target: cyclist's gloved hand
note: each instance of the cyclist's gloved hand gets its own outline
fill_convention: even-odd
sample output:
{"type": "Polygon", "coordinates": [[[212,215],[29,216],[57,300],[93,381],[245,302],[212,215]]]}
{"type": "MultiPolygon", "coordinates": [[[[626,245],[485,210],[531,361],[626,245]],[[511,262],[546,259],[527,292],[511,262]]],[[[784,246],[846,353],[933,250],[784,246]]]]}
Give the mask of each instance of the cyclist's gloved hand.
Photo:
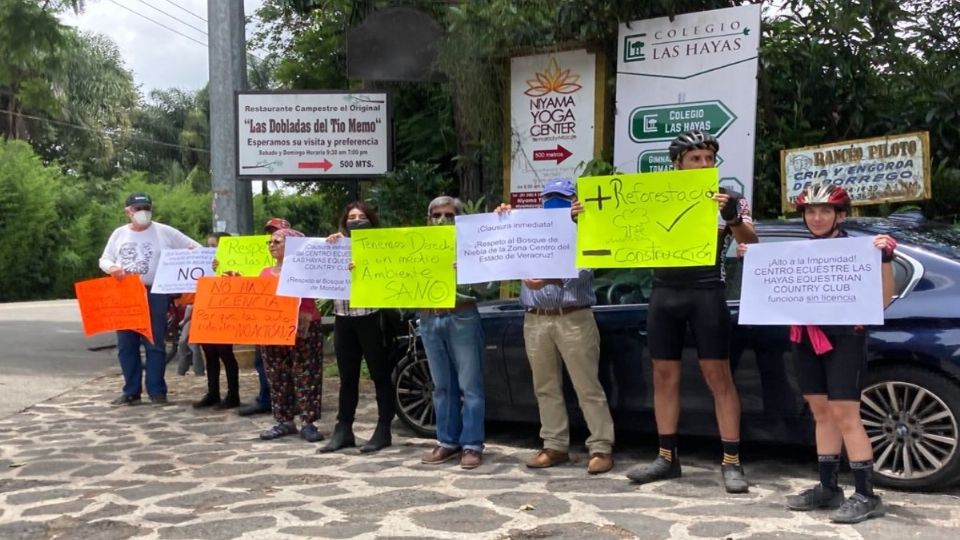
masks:
{"type": "Polygon", "coordinates": [[[739,208],[742,197],[738,193],[726,190],[726,189],[722,187],[718,189],[721,194],[726,194],[730,197],[720,212],[721,216],[726,222],[739,222],[739,208]]]}

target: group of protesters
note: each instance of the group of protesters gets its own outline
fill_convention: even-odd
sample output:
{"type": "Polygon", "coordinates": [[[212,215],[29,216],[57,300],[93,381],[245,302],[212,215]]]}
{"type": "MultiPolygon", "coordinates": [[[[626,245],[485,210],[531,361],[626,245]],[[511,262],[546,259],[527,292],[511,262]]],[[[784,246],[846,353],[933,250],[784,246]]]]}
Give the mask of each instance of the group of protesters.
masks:
{"type": "MultiPolygon", "coordinates": [[[[648,324],[659,448],[655,461],[626,472],[631,482],[644,483],[680,477],[678,446],[680,359],[688,326],[695,338],[701,371],[713,395],[722,446],[721,474],[725,490],[744,494],[749,488],[740,459],[740,404],[729,363],[730,314],[725,301],[723,256],[734,239],[742,248],[758,241],[748,203],[740,194],[722,189],[711,196],[718,206],[717,260],[704,267],[655,269],[648,324]]],[[[584,269],[571,279],[523,279],[519,302],[525,310],[523,334],[540,415],[542,448],[525,463],[528,468],[548,468],[569,462],[570,437],[566,403],[563,394],[563,372],[567,371],[589,431],[587,473],[600,475],[613,469],[614,423],[599,376],[600,334],[591,307],[596,303],[592,270],[584,269]]],[[[821,484],[788,499],[788,506],[796,510],[835,508],[834,521],[851,523],[883,514],[882,504],[872,489],[872,453],[858,412],[860,372],[865,369],[865,334],[862,328],[826,334],[814,326],[791,333],[808,372],[797,377],[815,415],[821,484]],[[857,486],[854,496],[845,500],[837,482],[841,444],[847,447],[857,486]],[[821,346],[825,340],[835,342],[835,348],[821,346]]],[[[436,443],[420,457],[424,464],[458,463],[465,470],[482,465],[484,445],[484,336],[477,303],[487,285],[460,285],[453,308],[419,310],[419,328],[433,383],[433,405],[436,415],[436,443]]],[[[259,347],[256,364],[261,391],[254,404],[240,410],[242,414],[271,411],[277,423],[259,435],[266,440],[298,434],[311,443],[323,439],[314,423],[319,420],[323,377],[321,316],[313,299],[302,299],[295,345],[259,347]]],[[[391,421],[395,415],[389,350],[394,336],[387,331],[382,310],[351,307],[349,301],[334,301],[334,342],[340,381],[337,420],[333,433],[319,452],[332,452],[357,445],[352,426],[358,404],[361,363],[365,358],[376,392],[378,419],[374,434],[359,450],[370,453],[391,445],[391,421]]],[[[112,234],[100,262],[103,271],[119,278],[137,272],[149,288],[162,249],[193,248],[198,244],[169,226],[151,221],[151,198],[141,193],[130,195],[125,209],[130,222],[112,234]]],[[[134,404],[141,400],[140,344],[146,348],[146,388],[151,403],[166,403],[164,344],[152,342],[133,331],[118,331],[118,351],[125,383],[117,404],[134,404]]],[[[835,186],[816,186],[801,193],[800,210],[816,210],[806,225],[816,239],[843,236],[841,224],[849,209],[849,197],[835,186]]],[[[237,363],[229,346],[204,346],[209,388],[197,406],[237,406],[237,363]],[[227,372],[228,396],[219,399],[219,362],[227,372]]],[[[719,143],[709,133],[686,132],[673,141],[668,152],[676,170],[715,167],[719,143]]],[[[549,180],[540,195],[544,208],[568,208],[574,222],[584,211],[571,178],[549,180]]],[[[374,209],[362,202],[352,202],[342,211],[337,232],[326,239],[332,243],[350,236],[352,231],[381,225],[374,209]]],[[[266,225],[270,253],[277,262],[260,275],[280,275],[287,238],[304,236],[283,219],[273,218],[266,225]]],[[[450,225],[465,211],[459,199],[441,195],[429,203],[426,214],[427,225],[450,225]]],[[[168,296],[148,293],[154,336],[163,336],[168,296]]],[[[874,241],[889,264],[896,242],[883,234],[874,241]]],[[[892,275],[888,263],[884,264],[885,294],[892,275]]],[[[504,203],[495,212],[513,211],[504,203]]]]}

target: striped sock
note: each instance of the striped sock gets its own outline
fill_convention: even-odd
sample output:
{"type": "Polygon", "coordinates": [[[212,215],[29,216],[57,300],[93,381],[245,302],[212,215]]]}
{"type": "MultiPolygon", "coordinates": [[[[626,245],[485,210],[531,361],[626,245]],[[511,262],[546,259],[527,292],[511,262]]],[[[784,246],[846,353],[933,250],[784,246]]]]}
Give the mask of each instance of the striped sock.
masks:
{"type": "Polygon", "coordinates": [[[677,434],[667,434],[669,435],[659,434],[659,456],[666,461],[671,463],[675,460],[677,451],[677,434]]]}
{"type": "Polygon", "coordinates": [[[739,448],[740,444],[740,440],[734,441],[722,440],[723,454],[722,464],[727,465],[740,465],[739,448]]]}

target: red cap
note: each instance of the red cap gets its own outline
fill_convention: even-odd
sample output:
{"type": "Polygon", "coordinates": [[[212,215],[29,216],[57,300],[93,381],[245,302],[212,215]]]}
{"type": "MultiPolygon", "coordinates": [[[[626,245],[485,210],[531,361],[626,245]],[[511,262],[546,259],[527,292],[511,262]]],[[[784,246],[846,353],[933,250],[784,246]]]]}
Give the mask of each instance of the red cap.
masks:
{"type": "Polygon", "coordinates": [[[279,218],[274,217],[269,219],[264,226],[264,232],[274,232],[270,229],[276,230],[281,229],[285,229],[290,228],[290,224],[287,220],[279,218]]]}

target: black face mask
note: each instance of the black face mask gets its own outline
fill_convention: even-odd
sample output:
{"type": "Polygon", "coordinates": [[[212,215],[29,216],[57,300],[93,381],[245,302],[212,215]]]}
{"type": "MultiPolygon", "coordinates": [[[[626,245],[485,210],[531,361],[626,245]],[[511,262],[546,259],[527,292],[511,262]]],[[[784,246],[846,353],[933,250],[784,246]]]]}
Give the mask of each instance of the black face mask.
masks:
{"type": "Polygon", "coordinates": [[[371,228],[372,224],[369,220],[365,219],[358,219],[354,220],[350,220],[346,221],[346,233],[348,237],[351,231],[360,229],[364,229],[371,228]]]}

